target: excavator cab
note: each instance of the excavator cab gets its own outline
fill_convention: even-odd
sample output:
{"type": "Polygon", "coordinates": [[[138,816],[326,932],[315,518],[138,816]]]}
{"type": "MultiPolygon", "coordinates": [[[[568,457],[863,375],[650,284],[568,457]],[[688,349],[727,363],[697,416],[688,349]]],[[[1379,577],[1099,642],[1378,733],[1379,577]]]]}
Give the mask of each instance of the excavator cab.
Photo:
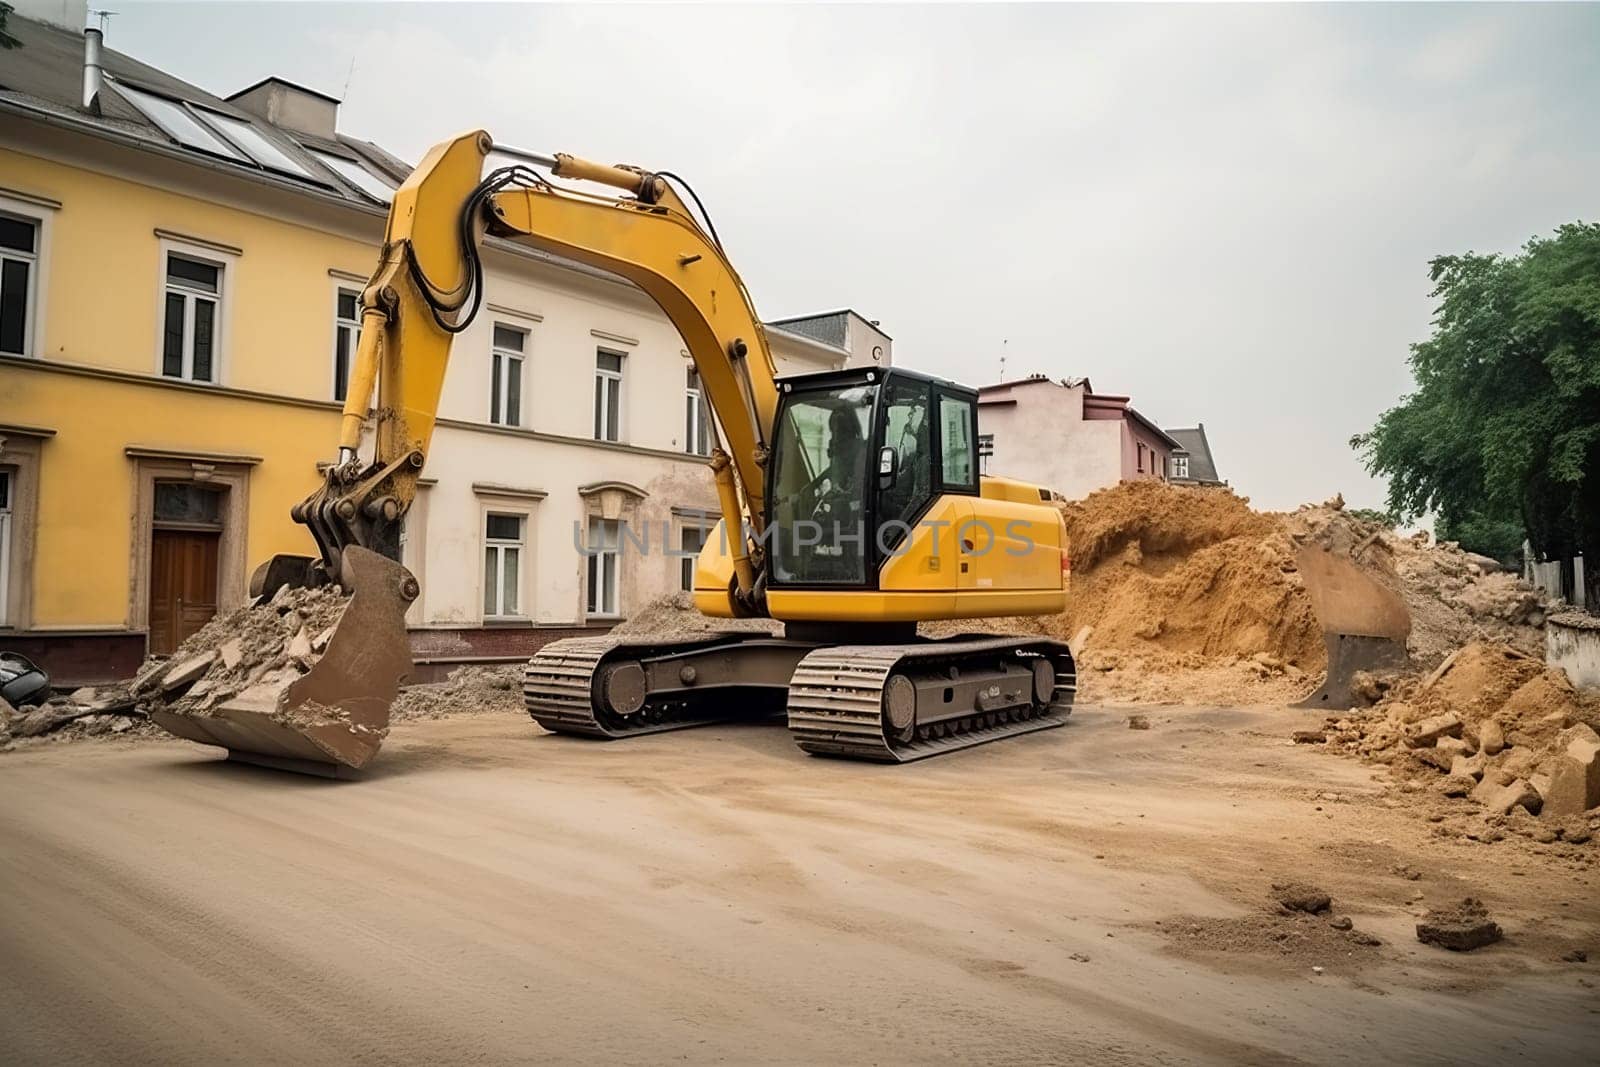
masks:
{"type": "Polygon", "coordinates": [[[975,390],[902,368],[873,368],[782,378],[772,451],[769,500],[770,588],[822,586],[878,590],[883,564],[899,552],[940,497],[978,497],[975,390]]]}

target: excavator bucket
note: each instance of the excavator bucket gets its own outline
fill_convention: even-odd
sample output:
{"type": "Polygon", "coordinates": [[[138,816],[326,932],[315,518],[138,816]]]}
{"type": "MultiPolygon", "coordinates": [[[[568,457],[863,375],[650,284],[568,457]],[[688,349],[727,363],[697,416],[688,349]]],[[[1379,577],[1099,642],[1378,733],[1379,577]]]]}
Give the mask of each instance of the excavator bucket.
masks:
{"type": "MultiPolygon", "coordinates": [[[[340,555],[339,586],[352,595],[318,659],[304,675],[289,666],[273,672],[217,704],[185,701],[151,711],[152,720],[179,737],[228,749],[229,759],[334,778],[365,765],[377,751],[388,731],[390,709],[400,684],[412,667],[404,620],[405,611],[417,594],[417,581],[402,565],[368,549],[350,545],[340,555]]],[[[251,586],[265,593],[288,583],[285,576],[305,574],[292,557],[277,557],[260,568],[251,586]]]]}
{"type": "Polygon", "coordinates": [[[1357,702],[1352,690],[1355,672],[1403,667],[1407,661],[1407,641],[1411,626],[1409,611],[1399,595],[1349,557],[1314,544],[1301,544],[1296,547],[1296,562],[1324,634],[1328,663],[1325,681],[1316,691],[1295,706],[1305,708],[1349,708],[1357,702]]]}

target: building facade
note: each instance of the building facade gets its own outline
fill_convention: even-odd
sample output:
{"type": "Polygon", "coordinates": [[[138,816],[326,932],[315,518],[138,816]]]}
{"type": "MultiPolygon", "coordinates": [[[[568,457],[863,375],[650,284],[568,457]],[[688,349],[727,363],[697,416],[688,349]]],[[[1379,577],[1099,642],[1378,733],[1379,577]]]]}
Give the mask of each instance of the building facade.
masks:
{"type": "MultiPolygon", "coordinates": [[[[250,567],[276,552],[309,552],[309,535],[287,513],[316,486],[331,455],[357,332],[356,300],[377,259],[389,194],[410,169],[373,145],[338,133],[336,100],[273,78],[223,100],[108,49],[103,84],[92,101],[82,100],[84,34],[14,14],[0,98],[0,645],[38,658],[62,685],[123,677],[149,650],[167,651],[212,615],[243,603],[250,567]]],[[[484,311],[455,343],[422,490],[406,522],[402,553],[424,588],[409,617],[419,661],[517,657],[572,629],[607,626],[643,602],[682,587],[683,558],[717,504],[705,458],[713,433],[682,338],[643,292],[618,277],[513,245],[487,243],[484,311]],[[653,537],[648,550],[615,551],[622,522],[653,537]]],[[[782,373],[832,369],[854,362],[850,349],[776,327],[766,331],[782,373]]]]}
{"type": "Polygon", "coordinates": [[[1015,478],[1048,487],[1068,499],[1078,499],[1096,490],[1130,480],[1169,478],[1171,456],[1178,443],[1129,404],[1130,397],[1095,393],[1088,379],[1053,380],[1040,374],[983,387],[979,391],[980,451],[984,473],[1015,478]]]}

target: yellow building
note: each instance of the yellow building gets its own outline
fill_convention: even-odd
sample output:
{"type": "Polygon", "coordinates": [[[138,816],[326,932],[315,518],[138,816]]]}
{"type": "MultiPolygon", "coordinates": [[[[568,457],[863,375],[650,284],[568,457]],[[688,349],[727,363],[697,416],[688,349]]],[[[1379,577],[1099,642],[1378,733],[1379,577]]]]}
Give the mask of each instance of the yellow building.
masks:
{"type": "MultiPolygon", "coordinates": [[[[243,603],[250,566],[277,551],[309,552],[310,540],[287,511],[313,488],[335,440],[346,358],[354,340],[353,301],[375,261],[390,192],[410,168],[372,145],[337,133],[337,101],[274,78],[222,99],[108,49],[86,83],[86,34],[74,28],[13,15],[8,29],[23,45],[0,56],[0,646],[38,659],[61,685],[125,676],[149,650],[166,652],[215,613],[243,603]]],[[[423,495],[409,519],[405,561],[424,582],[411,622],[420,659],[513,658],[572,628],[605,625],[645,600],[678,588],[682,559],[650,558],[587,570],[573,539],[621,514],[678,533],[679,515],[714,513],[697,384],[671,323],[633,287],[614,276],[502,245],[487,253],[486,314],[457,343],[423,495]],[[589,411],[596,376],[607,378],[609,415],[589,411]]],[[[863,321],[861,337],[829,342],[790,328],[771,330],[779,362],[806,371],[887,358],[888,340],[863,321]]],[[[24,14],[83,9],[65,0],[23,1],[24,14]]]]}

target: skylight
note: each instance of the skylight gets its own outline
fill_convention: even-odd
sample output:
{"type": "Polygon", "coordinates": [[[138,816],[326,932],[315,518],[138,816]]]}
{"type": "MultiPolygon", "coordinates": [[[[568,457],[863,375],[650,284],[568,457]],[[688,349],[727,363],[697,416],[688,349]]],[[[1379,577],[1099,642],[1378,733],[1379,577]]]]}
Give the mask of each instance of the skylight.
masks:
{"type": "Polygon", "coordinates": [[[379,176],[357,161],[319,150],[311,149],[312,154],[342,178],[376,201],[386,204],[391,203],[396,186],[389,180],[379,176]]]}
{"type": "Polygon", "coordinates": [[[266,168],[286,173],[311,180],[320,180],[304,166],[285,153],[253,127],[250,123],[209,111],[200,111],[204,118],[216,126],[235,144],[242,149],[257,163],[266,168]]]}
{"type": "Polygon", "coordinates": [[[242,162],[245,158],[218,135],[207,128],[178,102],[135,89],[118,81],[116,88],[157,126],[180,144],[212,154],[242,162]]]}

